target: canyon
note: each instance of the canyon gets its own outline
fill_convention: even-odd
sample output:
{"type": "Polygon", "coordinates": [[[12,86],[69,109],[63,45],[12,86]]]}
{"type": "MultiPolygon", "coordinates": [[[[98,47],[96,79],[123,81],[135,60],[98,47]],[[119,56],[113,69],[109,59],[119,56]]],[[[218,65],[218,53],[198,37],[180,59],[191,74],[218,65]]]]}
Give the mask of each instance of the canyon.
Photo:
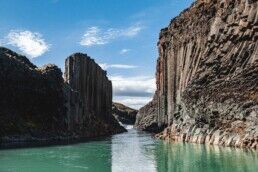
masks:
{"type": "Polygon", "coordinates": [[[1,26],[0,37],[0,172],[12,171],[27,172],[62,172],[66,171],[77,172],[87,171],[94,172],[179,172],[183,171],[200,172],[218,171],[223,172],[257,172],[258,166],[258,6],[258,0],[214,0],[114,1],[60,1],[56,0],[46,1],[15,1],[0,1],[1,26]]]}
{"type": "Polygon", "coordinates": [[[106,136],[127,131],[118,123],[134,124],[136,128],[156,134],[157,138],[173,141],[251,148],[258,149],[258,34],[258,2],[254,0],[238,0],[234,1],[228,0],[198,0],[178,16],[171,20],[170,24],[160,32],[158,44],[159,55],[156,67],[156,84],[157,88],[152,101],[137,111],[118,103],[112,103],[112,84],[104,70],[92,59],[87,54],[77,53],[73,54],[66,59],[64,74],[56,65],[50,64],[38,67],[33,64],[24,56],[18,54],[6,48],[0,47],[0,81],[0,112],[0,143],[21,142],[53,142],[63,140],[76,140],[106,136]]]}
{"type": "Polygon", "coordinates": [[[24,56],[18,54],[6,48],[1,47],[0,50],[0,81],[0,136],[1,140],[0,145],[6,143],[18,143],[27,142],[40,143],[44,142],[48,143],[52,142],[77,140],[110,135],[126,131],[117,121],[112,115],[112,83],[107,77],[105,72],[101,68],[95,61],[85,54],[77,53],[70,56],[66,59],[64,77],[62,75],[62,71],[55,65],[49,64],[39,68],[33,64],[24,56]]]}
{"type": "Polygon", "coordinates": [[[158,138],[174,141],[237,147],[244,147],[258,149],[258,33],[258,2],[255,0],[238,0],[234,1],[228,0],[196,0],[191,7],[185,10],[178,16],[171,20],[169,26],[161,30],[158,43],[159,55],[157,62],[156,75],[156,81],[157,89],[152,101],[140,109],[137,117],[135,126],[140,129],[156,133],[158,138]]]}

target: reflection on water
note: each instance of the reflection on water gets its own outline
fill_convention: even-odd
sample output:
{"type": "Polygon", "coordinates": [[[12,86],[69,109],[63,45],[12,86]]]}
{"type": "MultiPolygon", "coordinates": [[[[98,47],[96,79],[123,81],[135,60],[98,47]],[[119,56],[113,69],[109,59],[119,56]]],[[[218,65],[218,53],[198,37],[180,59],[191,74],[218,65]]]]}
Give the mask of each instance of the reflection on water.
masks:
{"type": "Polygon", "coordinates": [[[132,129],[127,131],[129,133],[116,135],[112,137],[112,171],[115,172],[121,172],[128,171],[133,172],[137,171],[146,172],[155,172],[156,170],[155,155],[154,153],[155,149],[155,142],[151,137],[151,136],[144,133],[141,134],[139,131],[133,130],[132,129]]]}
{"type": "Polygon", "coordinates": [[[41,148],[16,149],[0,151],[0,172],[83,172],[87,171],[92,172],[107,172],[111,171],[116,172],[187,172],[246,172],[258,172],[258,153],[254,151],[210,146],[191,144],[169,144],[159,140],[155,140],[148,134],[134,130],[129,125],[129,132],[121,134],[108,138],[97,141],[93,141],[85,143],[66,146],[57,146],[41,148]]]}
{"type": "Polygon", "coordinates": [[[0,172],[83,172],[87,171],[92,172],[107,172],[111,171],[111,139],[105,139],[107,140],[89,142],[89,143],[71,145],[67,146],[58,146],[39,148],[20,149],[6,150],[0,150],[0,172]]]}
{"type": "Polygon", "coordinates": [[[247,172],[251,171],[255,172],[258,168],[258,153],[254,151],[250,150],[245,150],[230,148],[226,148],[215,146],[177,143],[174,144],[164,143],[159,144],[159,148],[156,149],[157,153],[156,160],[158,164],[157,171],[163,172],[166,171],[180,171],[203,172],[238,172],[247,172]]]}

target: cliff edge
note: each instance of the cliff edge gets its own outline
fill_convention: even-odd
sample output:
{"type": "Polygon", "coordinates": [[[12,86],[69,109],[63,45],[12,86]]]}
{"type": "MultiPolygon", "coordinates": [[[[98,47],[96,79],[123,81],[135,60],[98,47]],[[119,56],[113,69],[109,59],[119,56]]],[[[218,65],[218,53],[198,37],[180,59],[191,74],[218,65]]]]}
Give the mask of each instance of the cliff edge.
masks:
{"type": "Polygon", "coordinates": [[[33,64],[24,56],[18,54],[6,48],[0,47],[0,127],[0,147],[6,143],[18,144],[30,142],[37,143],[45,142],[46,144],[58,141],[75,140],[109,135],[125,131],[112,115],[112,84],[108,79],[105,72],[91,58],[84,54],[77,53],[67,58],[65,70],[65,81],[62,76],[62,72],[57,66],[50,64],[39,68],[33,64]]]}
{"type": "Polygon", "coordinates": [[[106,75],[106,71],[102,70],[100,66],[92,59],[86,54],[79,53],[75,53],[67,58],[65,62],[65,66],[64,79],[66,86],[66,98],[67,116],[69,123],[68,127],[70,131],[76,132],[80,137],[92,137],[105,136],[126,131],[123,127],[119,125],[118,121],[113,117],[112,112],[112,84],[106,75]]]}
{"type": "MultiPolygon", "coordinates": [[[[156,73],[157,89],[153,103],[156,111],[157,127],[165,130],[157,136],[168,140],[229,146],[258,148],[258,34],[258,2],[255,0],[240,0],[236,1],[226,0],[221,1],[213,0],[197,0],[192,6],[184,11],[177,17],[172,20],[168,27],[161,30],[158,44],[159,52],[159,57],[157,61],[157,69],[156,73]]],[[[143,127],[144,119],[138,127],[143,127]]],[[[148,110],[148,106],[142,108],[148,110]]],[[[142,113],[137,116],[143,116],[142,113]]]]}

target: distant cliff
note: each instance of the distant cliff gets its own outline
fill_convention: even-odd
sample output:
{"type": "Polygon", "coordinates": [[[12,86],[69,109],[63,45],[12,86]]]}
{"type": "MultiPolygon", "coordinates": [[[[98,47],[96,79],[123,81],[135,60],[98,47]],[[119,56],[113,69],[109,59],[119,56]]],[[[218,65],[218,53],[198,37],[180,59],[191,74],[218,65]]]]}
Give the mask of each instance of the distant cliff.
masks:
{"type": "MultiPolygon", "coordinates": [[[[225,0],[221,1],[211,0],[197,0],[191,7],[172,20],[168,27],[161,30],[158,44],[159,50],[159,57],[157,63],[157,70],[156,74],[157,88],[152,107],[155,107],[156,114],[155,118],[159,129],[163,129],[167,127],[158,137],[162,138],[177,141],[212,144],[230,146],[258,148],[258,34],[258,2],[255,0],[241,0],[237,1],[225,0]]],[[[143,128],[145,122],[143,119],[137,127],[143,128]]],[[[147,104],[140,112],[148,111],[149,107],[147,104]]],[[[143,112],[137,116],[147,116],[143,112]]],[[[146,125],[144,129],[149,128],[146,125]]]]}
{"type": "Polygon", "coordinates": [[[119,121],[124,124],[133,125],[134,125],[136,120],[136,116],[138,112],[137,110],[131,108],[124,105],[120,103],[113,103],[112,106],[112,113],[115,118],[119,121]]]}
{"type": "Polygon", "coordinates": [[[65,82],[63,78],[61,70],[55,65],[46,65],[40,68],[36,67],[25,57],[5,48],[0,48],[0,134],[0,143],[3,142],[50,141],[86,138],[93,137],[104,136],[124,131],[112,115],[112,86],[105,73],[95,62],[86,55],[82,54],[75,54],[69,57],[66,61],[65,82]]]}

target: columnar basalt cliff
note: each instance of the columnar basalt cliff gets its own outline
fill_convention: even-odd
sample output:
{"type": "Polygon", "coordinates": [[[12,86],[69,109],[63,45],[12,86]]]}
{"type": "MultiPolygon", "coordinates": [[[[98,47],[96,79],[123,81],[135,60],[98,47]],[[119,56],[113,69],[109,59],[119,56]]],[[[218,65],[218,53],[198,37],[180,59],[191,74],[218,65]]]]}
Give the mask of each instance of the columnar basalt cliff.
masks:
{"type": "MultiPolygon", "coordinates": [[[[179,141],[241,147],[247,147],[258,148],[258,35],[258,4],[257,0],[225,0],[221,1],[215,0],[197,0],[191,7],[172,20],[169,26],[161,31],[158,45],[159,49],[159,57],[157,63],[157,70],[156,74],[157,84],[157,90],[154,100],[157,113],[157,122],[159,127],[168,126],[158,137],[175,141],[179,141]]],[[[140,127],[145,123],[142,120],[140,127]]],[[[143,107],[144,110],[149,107],[143,107]]]]}
{"type": "Polygon", "coordinates": [[[64,79],[70,89],[67,94],[67,111],[69,123],[72,125],[68,126],[71,131],[76,131],[80,136],[87,137],[94,137],[102,135],[109,135],[120,132],[124,130],[112,115],[112,84],[110,80],[106,77],[106,71],[103,71],[100,66],[96,64],[94,60],[87,56],[86,54],[76,53],[67,58],[65,64],[65,68],[64,79]]]}
{"type": "Polygon", "coordinates": [[[46,65],[40,68],[34,65],[25,57],[5,48],[0,48],[0,127],[0,143],[20,142],[35,141],[51,141],[86,138],[92,137],[105,136],[124,131],[126,130],[121,127],[112,115],[112,86],[105,73],[95,62],[86,55],[82,54],[74,54],[66,60],[65,82],[63,78],[61,70],[55,65],[46,65]]]}

